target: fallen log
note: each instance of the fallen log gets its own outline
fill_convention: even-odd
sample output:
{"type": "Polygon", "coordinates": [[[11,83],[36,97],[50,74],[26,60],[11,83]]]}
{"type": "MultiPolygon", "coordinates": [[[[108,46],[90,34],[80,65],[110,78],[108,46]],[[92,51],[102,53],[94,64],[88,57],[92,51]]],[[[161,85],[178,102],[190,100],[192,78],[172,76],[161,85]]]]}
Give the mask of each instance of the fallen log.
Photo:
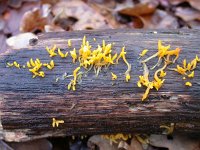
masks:
{"type": "MultiPolygon", "coordinates": [[[[156,31],[148,30],[104,30],[102,31],[80,31],[56,33],[49,33],[41,34],[38,40],[34,39],[30,41],[30,46],[26,48],[18,50],[8,50],[7,52],[0,54],[0,135],[4,140],[11,141],[24,141],[43,137],[73,135],[116,133],[160,133],[164,130],[159,126],[175,123],[175,131],[194,133],[200,133],[200,67],[198,66],[195,72],[195,76],[192,80],[193,86],[189,88],[185,86],[181,76],[177,72],[168,70],[165,83],[159,91],[152,90],[147,100],[142,103],[141,98],[146,89],[137,87],[138,76],[143,73],[143,69],[138,59],[139,54],[145,48],[149,49],[149,56],[157,51],[157,43],[160,38],[166,44],[171,44],[172,48],[180,47],[182,51],[177,63],[182,63],[183,57],[191,61],[199,52],[200,30],[160,30],[156,31]],[[124,81],[124,73],[127,68],[123,62],[117,65],[111,66],[107,69],[103,69],[97,78],[92,71],[88,73],[87,77],[83,77],[81,84],[77,85],[76,91],[67,91],[67,85],[70,81],[70,79],[61,80],[56,83],[56,78],[66,72],[72,74],[73,70],[77,67],[77,64],[73,64],[70,56],[66,59],[54,58],[56,67],[52,71],[48,71],[45,78],[38,78],[32,79],[30,72],[15,68],[10,68],[6,67],[6,62],[16,61],[21,64],[25,64],[30,58],[39,58],[42,60],[50,60],[44,47],[55,45],[68,51],[73,50],[67,47],[68,38],[72,40],[72,47],[79,49],[81,41],[84,35],[86,35],[91,44],[101,43],[103,39],[108,43],[115,43],[114,47],[116,51],[120,52],[123,45],[126,45],[127,59],[132,66],[131,79],[128,83],[124,81]],[[64,123],[55,128],[52,127],[52,118],[64,120],[64,123]],[[118,74],[118,79],[114,81],[111,80],[110,70],[118,74]],[[96,43],[92,40],[96,37],[96,43]]],[[[149,66],[153,66],[157,60],[149,62],[149,66]]]]}

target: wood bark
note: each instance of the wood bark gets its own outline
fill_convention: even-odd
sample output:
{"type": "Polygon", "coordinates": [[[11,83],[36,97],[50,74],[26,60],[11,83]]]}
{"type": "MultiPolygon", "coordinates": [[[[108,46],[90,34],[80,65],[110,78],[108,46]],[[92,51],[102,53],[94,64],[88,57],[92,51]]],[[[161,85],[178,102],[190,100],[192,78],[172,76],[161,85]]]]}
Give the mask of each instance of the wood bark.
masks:
{"type": "MultiPolygon", "coordinates": [[[[56,33],[49,33],[41,34],[38,40],[31,40],[29,47],[18,50],[9,50],[4,53],[0,54],[0,112],[1,126],[0,133],[2,138],[8,141],[22,141],[44,137],[55,136],[115,133],[160,133],[164,130],[159,125],[166,125],[171,123],[175,123],[175,131],[179,132],[200,133],[200,67],[198,66],[195,71],[195,77],[189,81],[193,82],[193,86],[189,88],[185,86],[181,75],[173,71],[167,70],[167,75],[163,87],[158,91],[152,89],[147,100],[142,103],[141,98],[146,89],[137,87],[138,76],[143,74],[143,69],[138,59],[139,53],[144,49],[149,49],[148,56],[157,52],[157,43],[159,39],[165,44],[170,44],[172,49],[178,47],[182,49],[180,56],[177,63],[182,63],[182,59],[192,60],[196,54],[200,55],[200,30],[159,30],[155,32],[151,30],[104,30],[102,31],[80,31],[56,33]],[[93,46],[101,43],[103,39],[108,43],[114,43],[113,52],[120,52],[122,46],[126,46],[127,56],[128,62],[132,65],[131,78],[130,82],[126,83],[124,75],[127,67],[122,60],[116,65],[111,66],[107,69],[103,68],[98,77],[95,76],[94,71],[90,71],[87,75],[82,77],[82,82],[77,87],[77,91],[67,91],[67,85],[71,79],[60,80],[59,82],[55,82],[56,78],[62,76],[65,72],[71,74],[78,64],[73,64],[70,55],[65,60],[58,57],[53,57],[56,67],[51,71],[45,69],[46,77],[32,79],[31,73],[25,69],[9,68],[6,67],[6,62],[16,61],[20,64],[24,64],[31,58],[39,58],[44,62],[51,61],[45,48],[47,46],[51,46],[55,44],[59,47],[67,51],[73,50],[67,47],[67,39],[72,39],[72,46],[79,50],[84,34],[93,46]],[[58,119],[62,119],[65,123],[56,128],[52,128],[52,117],[58,119]],[[118,75],[118,79],[112,82],[110,71],[118,75]],[[92,40],[96,37],[96,43],[92,40]]],[[[157,58],[147,63],[148,66],[152,66],[157,62],[157,58]]]]}

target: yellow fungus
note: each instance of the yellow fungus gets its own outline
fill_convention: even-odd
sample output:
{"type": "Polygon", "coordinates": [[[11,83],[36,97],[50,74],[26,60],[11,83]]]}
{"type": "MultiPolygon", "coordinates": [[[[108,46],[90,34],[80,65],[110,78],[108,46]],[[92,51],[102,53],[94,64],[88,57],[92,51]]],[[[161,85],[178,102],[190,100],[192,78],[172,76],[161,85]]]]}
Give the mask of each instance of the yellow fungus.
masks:
{"type": "Polygon", "coordinates": [[[194,76],[194,71],[192,71],[188,76],[189,78],[193,78],[194,76]]]}
{"type": "Polygon", "coordinates": [[[165,134],[169,135],[173,133],[174,129],[174,125],[175,127],[174,123],[170,123],[172,124],[170,126],[162,125],[161,124],[160,128],[165,128],[166,130],[164,131],[164,135],[165,134]]]}
{"type": "Polygon", "coordinates": [[[74,47],[73,51],[70,51],[71,56],[73,60],[73,62],[74,64],[77,58],[76,49],[74,47]]]}
{"type": "Polygon", "coordinates": [[[13,63],[7,63],[7,67],[12,67],[13,65],[13,63]]]}
{"type": "Polygon", "coordinates": [[[63,124],[64,122],[64,120],[57,120],[54,118],[52,118],[52,127],[59,127],[59,124],[63,124]]]}
{"type": "Polygon", "coordinates": [[[195,58],[197,61],[198,62],[200,62],[200,59],[197,54],[195,58]]]}
{"type": "Polygon", "coordinates": [[[178,65],[177,66],[176,70],[175,68],[174,70],[179,73],[183,75],[187,73],[186,72],[187,70],[183,68],[178,65]]]}
{"type": "Polygon", "coordinates": [[[71,47],[72,46],[71,39],[68,39],[68,46],[71,47]]]}
{"type": "Polygon", "coordinates": [[[181,78],[184,80],[187,78],[185,77],[181,78]]]}
{"type": "Polygon", "coordinates": [[[128,68],[127,69],[125,73],[126,82],[128,82],[130,80],[131,76],[130,77],[131,66],[126,59],[126,58],[125,54],[126,56],[125,47],[126,46],[122,47],[121,51],[119,55],[116,60],[117,65],[119,60],[121,57],[126,64],[128,68]]]}
{"type": "Polygon", "coordinates": [[[78,72],[80,69],[80,67],[78,67],[73,71],[73,75],[74,79],[72,80],[71,81],[68,85],[68,90],[72,89],[74,92],[76,89],[76,85],[78,76],[78,72]]]}
{"type": "Polygon", "coordinates": [[[190,82],[186,82],[185,85],[191,87],[192,85],[192,83],[190,82]]]}
{"type": "Polygon", "coordinates": [[[100,137],[110,140],[111,145],[113,143],[117,143],[122,140],[127,141],[130,137],[131,139],[131,134],[127,134],[117,133],[117,134],[103,135],[100,137]]]}
{"type": "Polygon", "coordinates": [[[96,43],[96,38],[94,38],[93,39],[96,43]]]}
{"type": "Polygon", "coordinates": [[[148,49],[145,49],[139,54],[141,58],[142,56],[143,58],[144,54],[145,56],[148,51],[148,49]]]}
{"type": "Polygon", "coordinates": [[[191,70],[194,70],[196,68],[197,64],[197,60],[195,59],[194,58],[191,62],[191,70]]]}
{"type": "Polygon", "coordinates": [[[186,69],[187,67],[187,62],[185,58],[183,61],[183,68],[186,69]]]}
{"type": "Polygon", "coordinates": [[[190,71],[192,67],[191,63],[188,63],[187,68],[188,71],[190,71]]]}
{"type": "Polygon", "coordinates": [[[55,52],[55,51],[57,47],[55,44],[52,48],[50,48],[46,47],[47,52],[49,53],[49,57],[53,57],[57,55],[55,52]]]}
{"type": "Polygon", "coordinates": [[[137,134],[135,136],[138,141],[142,144],[148,144],[149,143],[148,136],[146,134],[143,138],[141,135],[137,134]]]}
{"type": "Polygon", "coordinates": [[[116,80],[117,79],[117,75],[112,72],[111,71],[112,79],[112,80],[116,80]]]}
{"type": "Polygon", "coordinates": [[[162,78],[166,76],[166,71],[165,73],[162,69],[159,76],[162,78]]]}
{"type": "Polygon", "coordinates": [[[58,48],[58,53],[61,58],[63,58],[67,57],[68,53],[68,52],[65,54],[61,52],[60,48],[58,48]]]}
{"type": "Polygon", "coordinates": [[[20,64],[19,64],[15,61],[14,60],[13,64],[16,68],[20,68],[20,64]]]}

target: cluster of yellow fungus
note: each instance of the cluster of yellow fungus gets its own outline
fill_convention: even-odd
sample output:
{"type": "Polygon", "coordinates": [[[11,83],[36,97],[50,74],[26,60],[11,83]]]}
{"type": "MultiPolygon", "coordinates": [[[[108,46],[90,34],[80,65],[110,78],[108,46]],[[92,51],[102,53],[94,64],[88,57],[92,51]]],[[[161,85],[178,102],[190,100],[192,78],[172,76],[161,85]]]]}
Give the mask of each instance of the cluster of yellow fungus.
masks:
{"type": "MultiPolygon", "coordinates": [[[[87,70],[87,72],[91,70],[93,68],[96,75],[97,77],[100,71],[101,71],[102,67],[108,67],[111,65],[118,64],[119,59],[122,58],[127,66],[127,70],[125,73],[125,80],[128,82],[130,80],[130,76],[131,66],[126,59],[126,56],[125,47],[122,47],[121,51],[119,55],[117,53],[113,54],[112,53],[113,44],[109,43],[108,45],[103,39],[102,44],[103,45],[99,45],[95,48],[92,47],[92,45],[90,45],[89,41],[86,40],[86,36],[84,36],[82,40],[82,43],[78,52],[75,48],[69,52],[72,58],[72,62],[75,63],[78,61],[79,65],[79,67],[74,70],[73,75],[74,77],[68,85],[68,89],[70,90],[70,89],[74,90],[77,88],[75,88],[77,81],[77,76],[81,74],[81,73],[77,75],[77,73],[80,69],[80,67],[82,67],[87,70]]],[[[112,80],[116,80],[117,79],[117,75],[113,73],[111,73],[112,77],[112,80]]],[[[69,46],[69,41],[68,44],[69,46]]]]}
{"type": "Polygon", "coordinates": [[[41,68],[43,64],[41,62],[38,58],[34,61],[33,60],[31,57],[30,61],[27,62],[27,67],[28,67],[30,72],[33,74],[33,78],[37,77],[35,76],[45,77],[45,75],[44,71],[40,71],[41,68]]]}
{"type": "MultiPolygon", "coordinates": [[[[131,76],[130,77],[131,66],[128,62],[126,58],[126,56],[125,47],[122,47],[120,54],[115,53],[115,54],[112,53],[113,49],[113,44],[109,43],[108,45],[103,39],[101,46],[100,44],[96,47],[94,49],[86,39],[86,36],[84,36],[82,40],[82,42],[79,51],[77,51],[74,47],[70,52],[70,54],[72,58],[72,62],[74,63],[78,62],[79,66],[74,70],[72,75],[69,75],[64,78],[71,77],[73,77],[68,85],[68,90],[76,90],[76,86],[81,77],[83,73],[83,72],[80,71],[81,67],[82,67],[88,71],[84,72],[86,73],[92,69],[93,69],[97,77],[99,73],[103,67],[108,67],[111,65],[118,64],[119,59],[122,58],[124,62],[127,66],[127,69],[125,73],[125,79],[127,83],[130,80],[131,76]]],[[[41,70],[43,66],[50,70],[51,70],[55,67],[54,62],[52,59],[49,63],[41,63],[40,59],[33,60],[32,57],[23,68],[26,68],[26,66],[33,75],[33,78],[37,77],[35,76],[41,77],[45,77],[45,73],[41,70]]],[[[65,58],[68,56],[68,52],[63,52],[59,47],[58,49],[56,45],[51,46],[53,47],[46,47],[46,51],[48,52],[50,58],[57,56],[60,56],[61,58],[65,58]]],[[[20,68],[20,64],[19,64],[15,61],[12,63],[7,63],[8,68],[9,67],[13,67],[20,68]]],[[[117,75],[111,72],[112,77],[112,81],[117,79],[117,75]]],[[[70,39],[69,39],[67,44],[69,48],[72,48],[72,43],[70,39]]],[[[55,80],[58,81],[58,78],[55,80]]],[[[96,39],[93,40],[96,41],[96,39]]]]}
{"type": "Polygon", "coordinates": [[[110,140],[111,143],[114,143],[112,142],[117,143],[121,140],[127,141],[130,137],[131,139],[131,134],[125,134],[119,133],[117,134],[103,135],[102,134],[102,138],[104,138],[110,140]]]}
{"type": "Polygon", "coordinates": [[[57,120],[54,118],[52,118],[52,127],[59,127],[59,124],[63,124],[64,122],[64,120],[57,120]]]}
{"type": "MultiPolygon", "coordinates": [[[[186,78],[193,78],[194,76],[194,72],[195,74],[194,70],[196,69],[198,61],[199,63],[200,61],[200,60],[198,56],[196,54],[196,56],[192,61],[187,63],[186,59],[183,60],[182,66],[178,65],[177,65],[175,69],[171,69],[177,72],[182,75],[183,75],[183,80],[186,80],[186,78]]],[[[186,84],[184,85],[188,86],[192,86],[192,83],[188,81],[184,83],[186,84]]]]}
{"type": "Polygon", "coordinates": [[[15,61],[12,63],[7,63],[7,67],[15,67],[20,69],[20,64],[15,61]]]}
{"type": "MultiPolygon", "coordinates": [[[[176,48],[175,50],[170,50],[170,45],[166,46],[162,45],[162,41],[160,39],[158,42],[158,52],[142,61],[141,62],[143,65],[143,69],[144,69],[143,73],[144,74],[139,76],[139,80],[137,83],[138,87],[142,87],[142,86],[146,87],[146,90],[144,94],[143,93],[142,101],[146,99],[151,89],[155,88],[158,91],[162,86],[165,80],[166,79],[162,79],[166,76],[166,72],[164,71],[169,64],[172,63],[176,63],[174,62],[178,59],[180,51],[180,48],[176,48]],[[152,81],[149,80],[149,70],[147,65],[146,64],[148,61],[156,57],[158,57],[158,61],[154,67],[151,68],[153,69],[160,66],[159,65],[163,62],[164,66],[155,71],[154,76],[154,80],[152,81]],[[170,60],[170,56],[174,56],[176,57],[172,60],[170,60]]],[[[140,55],[142,57],[146,54],[148,50],[146,50],[146,49],[142,51],[140,55]]]]}
{"type": "Polygon", "coordinates": [[[47,52],[49,53],[49,57],[53,57],[58,55],[57,54],[55,51],[57,47],[56,46],[55,44],[52,48],[46,47],[47,52]]]}
{"type": "Polygon", "coordinates": [[[49,53],[49,57],[53,57],[58,55],[62,58],[66,58],[68,56],[68,52],[64,53],[63,53],[59,47],[58,49],[56,45],[55,44],[52,48],[46,47],[47,52],[49,53]],[[57,50],[57,54],[56,52],[57,50]]]}

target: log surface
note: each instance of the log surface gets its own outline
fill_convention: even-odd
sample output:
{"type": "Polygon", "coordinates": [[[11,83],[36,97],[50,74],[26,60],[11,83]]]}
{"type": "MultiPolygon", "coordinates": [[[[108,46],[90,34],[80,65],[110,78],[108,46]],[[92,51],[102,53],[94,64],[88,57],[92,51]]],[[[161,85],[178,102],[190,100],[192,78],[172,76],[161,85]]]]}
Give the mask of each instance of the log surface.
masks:
{"type": "MultiPolygon", "coordinates": [[[[158,30],[157,34],[151,30],[104,30],[102,31],[84,31],[53,33],[47,33],[40,35],[38,41],[33,40],[29,47],[18,50],[8,50],[7,52],[0,54],[0,112],[1,118],[0,136],[8,141],[21,141],[43,137],[55,136],[93,134],[112,133],[127,133],[146,132],[144,133],[162,132],[160,125],[175,123],[175,131],[196,132],[200,133],[200,67],[198,66],[195,71],[195,78],[191,79],[193,86],[189,88],[185,86],[182,76],[173,71],[168,70],[165,82],[163,86],[159,91],[151,90],[149,97],[145,102],[140,101],[145,89],[137,87],[138,76],[143,74],[143,69],[138,59],[139,53],[144,49],[149,49],[148,57],[156,52],[158,39],[161,39],[166,44],[170,44],[172,49],[178,47],[182,49],[181,54],[177,62],[182,63],[183,57],[190,61],[194,58],[196,54],[200,54],[200,30],[158,30]],[[45,78],[38,78],[32,79],[31,73],[25,69],[9,68],[6,67],[6,62],[16,61],[20,64],[24,64],[31,58],[40,58],[42,62],[47,62],[51,61],[45,48],[54,44],[68,51],[73,50],[67,47],[67,40],[72,38],[72,46],[79,50],[83,35],[86,35],[91,44],[94,46],[101,43],[103,39],[108,43],[115,42],[113,52],[120,52],[123,45],[126,45],[127,59],[132,66],[131,77],[130,82],[126,83],[124,79],[124,73],[127,67],[122,60],[116,65],[111,66],[107,69],[102,69],[98,77],[95,76],[94,71],[90,71],[87,76],[82,77],[82,82],[77,86],[77,91],[67,91],[67,85],[71,79],[60,80],[59,82],[55,82],[56,78],[62,76],[65,72],[69,74],[78,66],[78,63],[74,64],[69,56],[65,59],[58,57],[53,58],[56,66],[52,71],[43,69],[46,74],[45,78]],[[65,124],[60,124],[58,128],[52,128],[52,118],[65,120],[65,124]],[[118,76],[117,81],[112,81],[110,71],[115,72],[118,76]],[[96,43],[92,40],[96,38],[96,43]]],[[[157,62],[157,58],[147,63],[148,66],[152,66],[157,62]]]]}

